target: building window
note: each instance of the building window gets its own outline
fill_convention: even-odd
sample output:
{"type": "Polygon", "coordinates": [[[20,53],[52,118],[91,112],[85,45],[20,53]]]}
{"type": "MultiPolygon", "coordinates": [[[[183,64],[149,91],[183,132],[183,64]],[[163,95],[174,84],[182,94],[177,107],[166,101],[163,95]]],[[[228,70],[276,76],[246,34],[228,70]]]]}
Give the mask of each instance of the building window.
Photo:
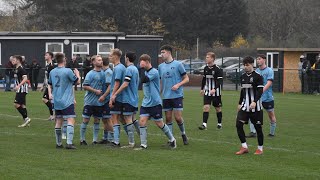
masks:
{"type": "Polygon", "coordinates": [[[277,52],[268,52],[267,55],[267,66],[271,68],[276,71],[278,70],[279,66],[279,53],[277,52]]]}
{"type": "Polygon", "coordinates": [[[114,43],[97,43],[97,54],[103,56],[108,56],[110,53],[111,49],[115,48],[114,47],[114,43]]]}
{"type": "Polygon", "coordinates": [[[46,43],[46,52],[52,52],[53,54],[58,53],[63,53],[64,51],[63,47],[64,49],[63,43],[49,42],[51,43],[46,43]]]}
{"type": "Polygon", "coordinates": [[[72,43],[72,56],[79,56],[80,58],[80,59],[79,63],[86,59],[86,56],[89,55],[89,43],[72,43]]]}

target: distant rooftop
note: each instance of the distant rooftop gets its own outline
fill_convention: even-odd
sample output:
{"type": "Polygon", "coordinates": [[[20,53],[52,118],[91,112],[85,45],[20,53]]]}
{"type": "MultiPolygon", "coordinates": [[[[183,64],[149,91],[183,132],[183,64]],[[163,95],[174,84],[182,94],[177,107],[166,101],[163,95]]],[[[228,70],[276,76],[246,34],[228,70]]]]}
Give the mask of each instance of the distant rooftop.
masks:
{"type": "Polygon", "coordinates": [[[320,52],[320,48],[257,48],[258,51],[284,51],[289,52],[287,51],[292,52],[320,52]]]}

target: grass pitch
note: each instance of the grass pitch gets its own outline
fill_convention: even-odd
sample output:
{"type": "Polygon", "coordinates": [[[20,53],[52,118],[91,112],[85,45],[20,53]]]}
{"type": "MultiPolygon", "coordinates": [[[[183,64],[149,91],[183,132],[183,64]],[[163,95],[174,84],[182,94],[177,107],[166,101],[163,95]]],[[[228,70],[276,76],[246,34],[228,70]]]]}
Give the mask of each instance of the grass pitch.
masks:
{"type": "MultiPolygon", "coordinates": [[[[198,128],[202,121],[202,98],[197,90],[186,90],[185,95],[183,116],[185,121],[187,135],[190,139],[190,144],[184,147],[177,125],[174,126],[174,134],[178,143],[177,150],[170,150],[161,146],[167,141],[165,137],[151,120],[148,124],[148,151],[136,151],[124,149],[108,149],[103,145],[83,147],[79,145],[79,125],[82,121],[81,116],[84,92],[78,91],[76,95],[77,102],[76,109],[77,116],[74,141],[78,149],[73,151],[62,149],[55,149],[54,123],[46,120],[49,113],[46,106],[41,102],[42,92],[32,92],[27,95],[27,109],[32,122],[30,128],[17,128],[18,124],[22,124],[22,119],[12,104],[15,94],[11,93],[0,92],[0,179],[127,179],[320,179],[320,97],[294,94],[275,94],[277,124],[276,137],[272,138],[267,137],[269,125],[267,116],[264,112],[264,122],[265,144],[264,153],[261,157],[253,155],[257,145],[257,139],[248,139],[250,153],[239,157],[233,154],[241,147],[236,133],[235,120],[237,103],[239,98],[239,92],[225,91],[222,98],[223,102],[223,130],[216,130],[216,116],[212,108],[208,123],[208,130],[201,132],[198,128]]],[[[88,144],[92,139],[92,126],[88,127],[86,137],[88,144]]],[[[127,144],[127,136],[121,131],[121,144],[127,144]]],[[[136,145],[141,141],[136,135],[136,145]]],[[[99,134],[100,139],[102,135],[102,130],[99,134]]]]}

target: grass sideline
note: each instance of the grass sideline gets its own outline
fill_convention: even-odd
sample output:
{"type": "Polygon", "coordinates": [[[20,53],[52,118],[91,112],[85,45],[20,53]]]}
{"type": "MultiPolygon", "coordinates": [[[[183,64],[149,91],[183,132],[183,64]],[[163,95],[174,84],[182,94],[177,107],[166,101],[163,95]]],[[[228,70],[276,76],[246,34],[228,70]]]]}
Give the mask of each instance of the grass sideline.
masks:
{"type": "MultiPolygon", "coordinates": [[[[74,141],[78,149],[74,151],[55,149],[54,122],[47,122],[48,110],[41,100],[43,94],[39,92],[30,92],[27,96],[27,104],[29,116],[32,120],[31,128],[17,128],[18,124],[22,123],[21,117],[13,106],[14,92],[0,92],[0,171],[1,179],[103,179],[110,178],[127,179],[257,179],[320,179],[320,124],[319,119],[320,97],[295,94],[275,94],[276,114],[278,120],[276,138],[265,137],[265,147],[263,156],[253,156],[257,143],[257,139],[248,139],[250,153],[243,156],[234,155],[240,146],[235,127],[236,108],[240,93],[233,91],[223,91],[223,130],[216,130],[216,116],[212,108],[209,118],[207,131],[197,130],[202,120],[202,99],[197,90],[185,90],[184,115],[187,135],[190,139],[190,144],[184,147],[177,125],[174,126],[174,134],[178,141],[178,148],[174,150],[169,150],[161,146],[166,142],[166,138],[151,120],[148,124],[148,150],[139,152],[121,149],[107,149],[103,146],[79,146],[79,132],[84,92],[78,91],[76,95],[77,102],[76,109],[77,116],[74,141]]],[[[264,132],[267,136],[269,129],[269,125],[266,113],[264,113],[264,132]]],[[[92,126],[87,130],[86,139],[89,144],[92,140],[92,126]]],[[[120,139],[122,144],[127,144],[127,137],[122,130],[120,139]]],[[[136,135],[136,143],[141,142],[136,135]]],[[[101,130],[99,137],[103,134],[101,130]]]]}

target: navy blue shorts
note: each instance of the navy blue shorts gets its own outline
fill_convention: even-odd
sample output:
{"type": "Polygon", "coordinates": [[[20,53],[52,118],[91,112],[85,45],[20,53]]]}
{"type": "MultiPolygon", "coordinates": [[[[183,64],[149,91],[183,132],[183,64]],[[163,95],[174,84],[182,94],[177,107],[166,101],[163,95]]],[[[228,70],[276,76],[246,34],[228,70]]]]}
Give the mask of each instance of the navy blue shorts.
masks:
{"type": "Polygon", "coordinates": [[[163,111],[170,111],[174,110],[181,111],[183,110],[183,97],[179,97],[181,98],[169,99],[163,99],[163,111]]]}
{"type": "Polygon", "coordinates": [[[115,102],[113,108],[110,108],[110,114],[112,115],[113,114],[117,114],[121,115],[122,113],[123,107],[123,103],[116,101],[115,102]]]}
{"type": "Polygon", "coordinates": [[[123,103],[122,106],[123,104],[122,109],[122,114],[126,116],[129,116],[135,114],[137,111],[137,107],[135,107],[127,103],[123,103]]]}
{"type": "Polygon", "coordinates": [[[274,101],[269,101],[271,102],[262,102],[263,108],[267,110],[266,111],[270,112],[274,111],[274,101]]]}
{"type": "Polygon", "coordinates": [[[149,107],[145,107],[141,106],[140,111],[140,117],[148,117],[153,120],[158,121],[159,121],[163,120],[162,115],[162,106],[160,105],[156,105],[158,106],[149,107]]]}
{"type": "Polygon", "coordinates": [[[106,103],[103,107],[103,119],[107,119],[111,118],[110,110],[109,103],[106,103]]]}
{"type": "Polygon", "coordinates": [[[85,107],[84,105],[82,116],[84,118],[90,119],[91,115],[92,116],[95,118],[102,118],[103,116],[103,106],[94,106],[86,105],[85,107]]]}
{"type": "Polygon", "coordinates": [[[70,106],[65,109],[61,110],[55,110],[56,119],[57,118],[61,118],[65,119],[70,118],[75,118],[76,116],[75,111],[74,104],[71,104],[70,106]]]}

